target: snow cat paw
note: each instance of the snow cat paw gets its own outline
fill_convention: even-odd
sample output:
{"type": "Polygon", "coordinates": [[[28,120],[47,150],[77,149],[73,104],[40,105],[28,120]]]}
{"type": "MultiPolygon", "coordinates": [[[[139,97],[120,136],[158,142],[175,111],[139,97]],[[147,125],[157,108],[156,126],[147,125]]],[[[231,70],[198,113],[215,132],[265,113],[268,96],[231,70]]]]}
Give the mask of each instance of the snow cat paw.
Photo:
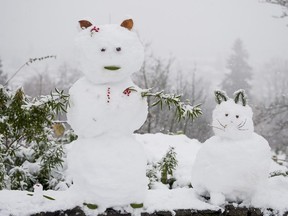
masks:
{"type": "Polygon", "coordinates": [[[225,204],[225,196],[221,193],[217,193],[213,192],[211,193],[210,194],[210,203],[213,205],[220,206],[225,204]]]}

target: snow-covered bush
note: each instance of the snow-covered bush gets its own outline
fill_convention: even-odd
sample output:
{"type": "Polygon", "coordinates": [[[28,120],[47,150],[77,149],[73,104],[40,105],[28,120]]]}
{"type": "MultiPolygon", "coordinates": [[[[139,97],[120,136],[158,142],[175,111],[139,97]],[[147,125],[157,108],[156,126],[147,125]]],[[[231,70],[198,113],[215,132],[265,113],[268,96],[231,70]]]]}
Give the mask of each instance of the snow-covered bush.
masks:
{"type": "Polygon", "coordinates": [[[34,184],[37,182],[41,183],[45,189],[55,188],[58,183],[63,180],[63,175],[55,171],[62,166],[64,153],[63,146],[59,140],[54,134],[53,127],[53,121],[58,113],[66,110],[68,103],[68,96],[61,91],[56,90],[56,92],[50,95],[37,98],[29,98],[21,88],[14,92],[8,90],[4,87],[0,85],[0,189],[25,190],[32,190],[34,184]]]}
{"type": "Polygon", "coordinates": [[[173,172],[176,168],[178,164],[176,157],[176,152],[174,151],[174,147],[170,147],[166,154],[159,163],[159,168],[161,172],[161,182],[164,184],[168,184],[169,182],[169,180],[174,179],[173,176],[173,172]]]}
{"type": "Polygon", "coordinates": [[[174,178],[173,173],[176,170],[178,163],[176,156],[175,148],[170,146],[168,150],[161,160],[156,163],[148,164],[147,167],[146,175],[149,179],[149,186],[150,190],[153,186],[153,183],[161,181],[161,183],[165,184],[169,184],[169,187],[172,188],[172,186],[176,179],[174,178]]]}

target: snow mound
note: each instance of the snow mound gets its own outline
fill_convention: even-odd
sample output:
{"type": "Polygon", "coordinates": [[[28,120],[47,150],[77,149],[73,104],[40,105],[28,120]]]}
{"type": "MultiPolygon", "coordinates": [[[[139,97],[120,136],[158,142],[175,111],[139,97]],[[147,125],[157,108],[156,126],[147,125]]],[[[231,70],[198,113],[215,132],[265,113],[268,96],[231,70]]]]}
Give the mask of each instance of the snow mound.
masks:
{"type": "Polygon", "coordinates": [[[184,135],[167,135],[160,133],[155,134],[147,134],[143,135],[137,134],[135,135],[138,142],[142,143],[146,153],[148,163],[158,163],[168,150],[170,146],[174,148],[177,155],[178,164],[177,168],[174,173],[174,177],[176,178],[176,182],[173,184],[182,187],[189,185],[191,180],[191,168],[193,164],[196,157],[197,151],[201,148],[201,144],[198,140],[194,139],[190,139],[184,135]]]}
{"type": "MultiPolygon", "coordinates": [[[[7,216],[11,215],[18,216],[27,216],[35,213],[71,209],[77,206],[83,207],[83,198],[71,188],[65,191],[43,191],[43,194],[54,198],[56,200],[41,199],[35,200],[33,196],[28,196],[26,191],[10,191],[4,190],[0,191],[0,216],[7,216]]],[[[196,140],[192,140],[183,135],[178,135],[174,136],[161,134],[148,134],[142,135],[136,134],[135,137],[142,145],[146,153],[148,161],[159,161],[169,148],[169,146],[175,147],[179,164],[175,172],[178,178],[189,179],[191,168],[194,162],[196,155],[202,144],[196,140]]],[[[214,210],[218,210],[219,206],[212,205],[208,202],[202,201],[205,200],[199,197],[194,189],[185,187],[181,188],[177,188],[170,190],[166,187],[159,188],[154,190],[147,190],[147,194],[144,203],[144,208],[139,210],[140,212],[169,211],[180,209],[188,209],[203,210],[207,209],[214,210]]],[[[288,210],[287,202],[288,198],[288,177],[278,177],[269,178],[260,188],[259,186],[251,198],[251,202],[245,204],[249,207],[256,207],[264,210],[270,208],[278,211],[280,215],[288,210]]],[[[287,172],[287,168],[278,165],[272,161],[271,171],[281,170],[287,172]]],[[[93,210],[88,211],[86,207],[84,211],[94,215],[103,212],[103,209],[93,210]]],[[[133,210],[126,207],[127,212],[133,212],[133,210]]]]}
{"type": "Polygon", "coordinates": [[[71,168],[69,171],[73,177],[73,181],[77,183],[77,184],[72,185],[71,189],[82,198],[85,202],[89,203],[96,204],[100,207],[105,209],[109,207],[122,206],[132,203],[143,203],[148,183],[145,174],[146,160],[142,146],[135,141],[134,137],[126,136],[120,136],[112,137],[102,136],[95,139],[82,139],[80,143],[74,143],[73,149],[69,154],[68,161],[71,168]]]}
{"type": "Polygon", "coordinates": [[[254,196],[252,197],[251,204],[252,206],[260,208],[270,208],[276,210],[278,210],[280,215],[288,211],[287,201],[288,201],[288,177],[278,176],[277,177],[269,178],[269,180],[264,184],[260,187],[258,187],[258,189],[254,196]]]}
{"type": "Polygon", "coordinates": [[[271,162],[271,150],[268,142],[261,136],[255,133],[252,118],[253,114],[252,110],[247,104],[246,98],[244,90],[235,91],[235,100],[226,97],[225,92],[219,91],[215,91],[215,97],[217,104],[213,112],[212,126],[216,135],[205,141],[202,148],[199,151],[192,170],[192,185],[199,195],[210,196],[210,201],[215,204],[220,205],[225,203],[225,199],[231,201],[249,201],[259,186],[263,184],[268,179],[271,162]]]}
{"type": "Polygon", "coordinates": [[[196,194],[193,189],[182,188],[178,188],[176,189],[170,190],[168,189],[150,190],[147,195],[147,198],[145,202],[145,212],[152,213],[156,211],[169,211],[173,212],[173,210],[182,209],[186,209],[205,210],[207,209],[212,210],[217,210],[220,208],[219,207],[211,205],[208,203],[201,201],[196,194]]]}

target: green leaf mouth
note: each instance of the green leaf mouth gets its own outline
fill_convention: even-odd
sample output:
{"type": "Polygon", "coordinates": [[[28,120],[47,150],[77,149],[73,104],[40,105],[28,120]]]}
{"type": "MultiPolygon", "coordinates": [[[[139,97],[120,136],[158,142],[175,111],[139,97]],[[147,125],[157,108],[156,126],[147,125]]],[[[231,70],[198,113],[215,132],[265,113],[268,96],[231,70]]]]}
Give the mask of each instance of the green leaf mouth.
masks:
{"type": "Polygon", "coordinates": [[[103,67],[107,70],[118,70],[122,67],[114,66],[105,66],[103,67]]]}

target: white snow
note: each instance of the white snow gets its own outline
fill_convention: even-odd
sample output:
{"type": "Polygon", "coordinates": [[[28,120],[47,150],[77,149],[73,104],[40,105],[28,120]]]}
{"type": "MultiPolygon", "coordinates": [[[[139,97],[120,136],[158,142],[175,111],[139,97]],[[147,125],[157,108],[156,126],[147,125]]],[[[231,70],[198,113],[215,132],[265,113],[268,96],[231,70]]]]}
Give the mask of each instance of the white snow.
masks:
{"type": "Polygon", "coordinates": [[[268,178],[272,156],[268,142],[261,136],[255,133],[252,118],[253,115],[252,110],[248,105],[236,104],[231,98],[218,104],[213,112],[213,117],[212,126],[216,135],[207,140],[199,151],[192,170],[192,185],[200,195],[210,195],[212,203],[220,205],[225,203],[225,199],[231,201],[236,201],[240,200],[245,201],[250,200],[256,191],[259,185],[263,185],[268,178]]]}
{"type": "Polygon", "coordinates": [[[104,134],[114,133],[131,134],[136,130],[140,128],[147,118],[148,109],[146,100],[141,97],[140,90],[136,92],[132,91],[129,97],[122,92],[127,88],[133,86],[137,89],[135,84],[129,79],[122,82],[97,85],[92,83],[84,77],[75,83],[70,90],[70,102],[71,106],[68,110],[67,117],[70,124],[77,135],[81,138],[89,138],[98,136],[104,134]],[[110,93],[109,99],[107,95],[108,89],[110,93]]]}
{"type": "Polygon", "coordinates": [[[140,69],[144,59],[144,49],[136,33],[120,26],[120,25],[109,24],[97,26],[100,32],[95,32],[91,35],[92,26],[86,29],[82,30],[76,40],[77,53],[79,63],[85,76],[74,84],[69,91],[71,106],[68,110],[67,116],[69,123],[79,137],[94,137],[106,133],[120,133],[131,134],[136,130],[140,128],[147,118],[148,109],[146,100],[141,97],[140,89],[133,83],[130,77],[130,75],[140,69]],[[132,87],[137,91],[133,91],[129,94],[124,94],[125,89],[132,87]],[[104,68],[107,67],[117,67],[117,70],[109,70],[104,68]]]}
{"type": "MultiPolygon", "coordinates": [[[[43,194],[55,198],[55,200],[50,200],[46,199],[41,203],[32,203],[33,197],[27,195],[27,191],[10,191],[4,190],[0,191],[0,216],[7,216],[11,214],[17,216],[24,216],[43,211],[52,211],[70,209],[76,206],[83,206],[84,200],[76,193],[73,190],[69,189],[65,191],[43,191],[43,194]]],[[[185,174],[190,175],[188,172],[192,165],[198,151],[201,145],[197,140],[192,140],[183,135],[146,134],[142,135],[134,135],[143,146],[147,155],[147,159],[151,162],[156,162],[164,155],[170,146],[174,146],[177,154],[179,165],[175,173],[179,179],[182,172],[183,179],[189,179],[185,174]]],[[[180,209],[197,209],[201,210],[206,209],[219,209],[219,207],[212,205],[208,202],[203,201],[196,193],[193,188],[177,188],[170,190],[163,186],[162,188],[153,190],[148,190],[144,204],[144,208],[140,210],[143,212],[150,212],[162,210],[166,210],[170,211],[180,209]]],[[[282,177],[274,177],[268,179],[267,183],[257,190],[251,200],[247,205],[265,209],[270,208],[283,212],[288,210],[287,202],[288,198],[288,178],[282,177]]],[[[281,169],[288,170],[272,162],[272,171],[281,169]]],[[[99,214],[100,210],[94,210],[92,212],[99,214]]],[[[85,209],[85,211],[90,212],[89,210],[85,209]]]]}
{"type": "Polygon", "coordinates": [[[247,105],[245,106],[239,104],[235,104],[234,100],[228,99],[229,101],[223,102],[219,105],[217,105],[213,111],[212,119],[212,127],[214,132],[216,136],[232,139],[241,139],[244,137],[250,136],[254,130],[253,120],[252,122],[253,113],[251,107],[247,105]]]}
{"type": "MultiPolygon", "coordinates": [[[[81,31],[76,41],[76,48],[79,64],[85,76],[71,86],[70,93],[71,105],[68,110],[67,118],[69,123],[78,135],[78,139],[69,145],[67,160],[67,177],[73,179],[73,185],[65,191],[42,191],[41,186],[36,184],[34,193],[23,191],[0,191],[0,216],[8,215],[23,216],[44,211],[52,211],[70,209],[76,206],[83,207],[83,203],[95,204],[99,206],[97,210],[89,210],[84,206],[85,211],[93,215],[104,212],[107,207],[114,207],[137,213],[163,210],[172,211],[178,209],[210,209],[215,210],[221,208],[226,199],[245,198],[245,204],[261,208],[269,207],[283,212],[288,210],[286,202],[288,198],[288,179],[281,177],[268,178],[271,160],[270,148],[266,140],[253,132],[252,111],[249,107],[236,104],[231,100],[219,105],[213,113],[213,124],[215,136],[207,140],[203,145],[196,140],[192,140],[183,135],[176,136],[159,134],[133,135],[133,131],[137,130],[145,121],[148,113],[147,102],[141,96],[141,90],[131,80],[130,75],[140,69],[144,56],[144,49],[136,33],[117,25],[97,25],[100,31],[91,33],[92,26],[81,31]],[[157,182],[152,190],[148,190],[148,179],[145,174],[147,163],[157,163],[165,154],[170,147],[174,147],[177,156],[178,166],[173,174],[176,180],[171,191],[163,183],[157,182]],[[210,193],[212,205],[198,195],[206,192],[210,193]],[[131,203],[144,204],[143,209],[134,210],[129,206],[131,203]],[[191,180],[195,189],[189,187],[191,180]],[[48,196],[56,200],[47,199],[43,196],[48,196]]],[[[25,168],[33,170],[39,169],[26,162],[25,168]]]]}
{"type": "Polygon", "coordinates": [[[83,201],[78,199],[77,194],[72,194],[69,190],[65,191],[44,191],[43,193],[56,199],[57,200],[49,200],[44,198],[42,202],[35,203],[34,196],[26,195],[31,192],[24,191],[2,190],[0,193],[0,216],[8,216],[12,215],[19,216],[26,216],[37,213],[42,211],[44,212],[48,211],[52,212],[61,209],[68,209],[73,208],[78,205],[82,205],[83,201]]]}
{"type": "Polygon", "coordinates": [[[197,195],[194,191],[193,189],[183,188],[178,188],[171,190],[167,189],[151,190],[147,193],[147,198],[145,202],[145,212],[152,213],[156,211],[169,211],[173,212],[174,210],[181,209],[190,209],[205,210],[203,209],[218,210],[219,208],[220,207],[210,205],[209,203],[204,202],[199,199],[197,195]]]}
{"type": "Polygon", "coordinates": [[[279,176],[277,177],[269,178],[267,182],[261,188],[260,186],[251,201],[251,205],[255,207],[263,208],[265,205],[265,208],[271,208],[277,210],[278,210],[282,213],[283,213],[288,210],[287,202],[288,200],[288,177],[279,176]]]}
{"type": "Polygon", "coordinates": [[[73,146],[68,153],[68,172],[73,180],[72,190],[86,203],[97,205],[100,211],[109,207],[143,203],[145,198],[148,183],[146,177],[146,159],[142,147],[133,136],[133,132],[141,127],[147,118],[148,108],[146,99],[142,98],[140,89],[131,80],[130,75],[140,69],[144,58],[144,49],[136,33],[118,25],[108,24],[109,25],[92,26],[81,31],[76,41],[78,60],[84,74],[83,78],[79,79],[69,90],[71,105],[67,111],[68,122],[78,136],[77,140],[73,142],[73,146]],[[96,28],[100,30],[91,31],[96,28]]]}
{"type": "Polygon", "coordinates": [[[97,204],[102,210],[112,206],[117,206],[128,205],[132,203],[143,203],[148,183],[145,173],[146,173],[146,159],[141,145],[137,143],[133,136],[105,136],[103,135],[96,138],[86,139],[82,139],[74,143],[72,151],[68,153],[69,158],[68,162],[69,174],[72,176],[74,184],[71,188],[76,193],[87,203],[97,204]]]}
{"type": "Polygon", "coordinates": [[[199,194],[204,195],[211,193],[223,193],[229,200],[246,199],[250,197],[257,188],[257,185],[268,179],[269,170],[269,166],[272,161],[268,144],[264,138],[254,133],[254,135],[248,139],[236,140],[228,140],[215,136],[209,139],[205,142],[200,150],[193,168],[192,184],[196,189],[199,194]]]}
{"type": "Polygon", "coordinates": [[[158,163],[168,150],[170,146],[175,148],[177,155],[178,164],[177,169],[174,173],[176,180],[174,184],[180,187],[186,187],[190,184],[191,180],[191,169],[195,159],[197,153],[201,146],[201,144],[197,139],[190,140],[187,136],[183,135],[172,136],[159,133],[158,134],[154,134],[136,135],[136,139],[143,145],[146,152],[148,163],[158,163]]]}
{"type": "Polygon", "coordinates": [[[40,183],[36,183],[33,187],[34,191],[33,196],[33,203],[42,203],[44,201],[43,192],[43,187],[40,183]]]}
{"type": "Polygon", "coordinates": [[[141,68],[144,58],[144,48],[135,32],[127,30],[119,25],[114,24],[106,25],[95,25],[99,28],[99,32],[94,32],[92,36],[90,31],[95,26],[93,26],[81,31],[75,41],[76,43],[76,53],[79,65],[86,77],[95,84],[102,84],[119,82],[128,78],[135,72],[141,68]],[[109,71],[103,67],[106,66],[116,66],[120,68],[117,70],[109,71]],[[121,50],[117,52],[117,48],[121,48],[121,50]]]}

